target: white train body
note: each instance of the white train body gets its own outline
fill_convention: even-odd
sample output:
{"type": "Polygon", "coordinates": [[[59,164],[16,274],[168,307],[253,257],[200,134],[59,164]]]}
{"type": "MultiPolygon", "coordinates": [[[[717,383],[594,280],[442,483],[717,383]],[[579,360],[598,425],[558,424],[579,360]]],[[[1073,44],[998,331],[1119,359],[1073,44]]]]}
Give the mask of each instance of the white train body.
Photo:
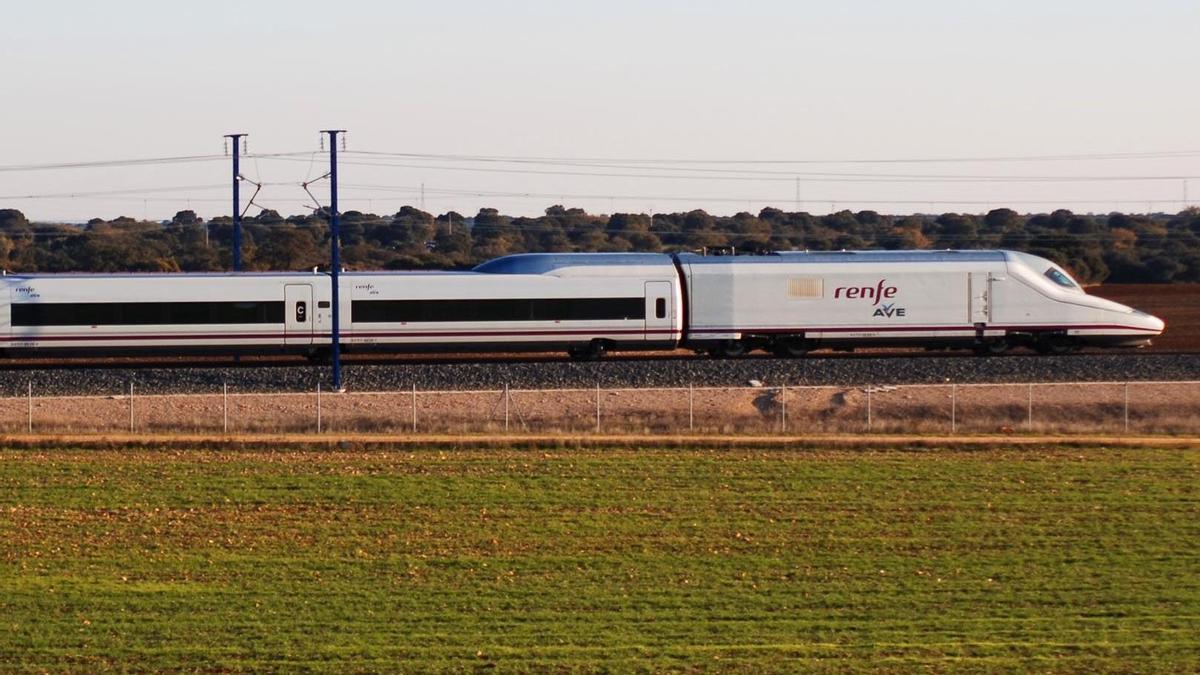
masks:
{"type": "MultiPolygon", "coordinates": [[[[823,346],[839,348],[893,344],[1000,351],[1018,344],[1058,353],[1083,345],[1138,347],[1163,330],[1163,321],[1116,303],[1086,295],[1062,270],[1043,258],[1008,251],[900,252],[781,253],[758,256],[703,256],[691,254],[522,254],[489,261],[469,272],[345,273],[339,279],[340,341],[346,351],[570,349],[578,357],[596,356],[606,349],[641,349],[683,346],[729,356],[759,347],[792,356],[823,346]]],[[[249,352],[319,352],[330,347],[332,322],[331,278],[317,273],[262,274],[5,275],[6,292],[0,293],[0,339],[6,354],[249,352]]]]}
{"type": "Polygon", "coordinates": [[[328,311],[311,317],[314,293],[328,297],[328,279],[324,275],[283,273],[243,275],[221,274],[166,274],[5,276],[7,291],[0,317],[0,335],[9,353],[28,351],[50,354],[58,352],[143,351],[179,352],[196,351],[274,351],[290,344],[300,350],[311,348],[314,337],[313,325],[326,326],[332,318],[328,311]]]}
{"type": "Polygon", "coordinates": [[[1061,268],[1044,258],[1008,251],[872,251],[850,252],[783,253],[752,257],[679,255],[687,285],[690,312],[688,339],[694,342],[748,341],[757,347],[784,339],[805,341],[797,347],[905,344],[931,346],[989,346],[995,349],[1021,343],[1057,351],[1076,345],[1140,346],[1163,330],[1162,321],[1111,301],[1087,295],[1061,268]]]}
{"type": "Polygon", "coordinates": [[[468,347],[477,349],[540,348],[601,343],[636,348],[677,344],[682,338],[681,295],[676,271],[668,256],[636,254],[512,256],[491,261],[468,273],[355,273],[342,276],[342,307],[350,307],[349,317],[343,313],[343,342],[351,349],[358,347],[418,349],[468,347]]]}

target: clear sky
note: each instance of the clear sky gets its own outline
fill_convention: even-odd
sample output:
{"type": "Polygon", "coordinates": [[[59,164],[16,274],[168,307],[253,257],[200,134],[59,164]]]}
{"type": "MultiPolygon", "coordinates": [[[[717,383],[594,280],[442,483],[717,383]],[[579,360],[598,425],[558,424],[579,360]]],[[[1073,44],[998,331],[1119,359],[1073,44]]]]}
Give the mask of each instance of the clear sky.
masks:
{"type": "MultiPolygon", "coordinates": [[[[8,2],[0,12],[0,80],[5,86],[0,166],[221,154],[223,133],[248,132],[251,154],[313,152],[323,127],[349,129],[341,208],[389,213],[424,196],[426,210],[472,213],[483,205],[529,215],[557,202],[594,212],[705,209],[718,214],[775,206],[822,212],[844,208],[900,212],[953,210],[979,212],[1006,204],[1025,211],[1179,210],[1185,199],[1200,204],[1200,48],[1200,2],[1179,0],[831,1],[544,1],[340,2],[217,0],[193,3],[124,0],[8,2]],[[1183,154],[1171,157],[905,164],[683,164],[679,160],[821,160],[1067,156],[1142,152],[1183,154]],[[365,156],[354,152],[564,158],[588,162],[540,164],[365,156]],[[1106,181],[1010,182],[997,177],[1120,177],[1106,181]],[[663,160],[647,171],[631,160],[663,160]]],[[[0,170],[0,207],[18,208],[37,220],[126,216],[164,218],[187,206],[207,217],[229,213],[226,161],[155,166],[46,170],[0,170]],[[68,198],[48,195],[119,190],[130,193],[68,198]]],[[[268,183],[257,202],[289,215],[310,207],[299,183],[324,172],[324,155],[246,160],[244,175],[268,183]]]]}

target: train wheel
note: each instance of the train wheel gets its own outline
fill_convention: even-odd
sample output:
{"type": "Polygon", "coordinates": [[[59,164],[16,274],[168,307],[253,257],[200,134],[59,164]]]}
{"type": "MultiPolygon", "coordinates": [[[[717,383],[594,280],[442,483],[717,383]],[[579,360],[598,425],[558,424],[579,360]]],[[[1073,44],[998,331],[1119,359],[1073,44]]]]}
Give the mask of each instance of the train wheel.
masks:
{"type": "Polygon", "coordinates": [[[578,361],[594,361],[600,359],[603,355],[605,351],[604,344],[600,341],[596,340],[583,345],[572,346],[568,348],[568,353],[571,358],[578,361]]]}
{"type": "Polygon", "coordinates": [[[1002,337],[986,341],[975,348],[976,353],[982,355],[999,355],[1008,351],[1012,345],[1010,341],[1007,337],[1002,337]]]}
{"type": "Polygon", "coordinates": [[[1041,354],[1063,355],[1077,350],[1080,347],[1077,341],[1065,335],[1042,335],[1035,344],[1035,349],[1041,354]]]}
{"type": "Polygon", "coordinates": [[[777,342],[774,346],[772,350],[775,355],[782,358],[800,358],[805,356],[810,350],[810,345],[803,339],[788,339],[777,342]]]}
{"type": "Polygon", "coordinates": [[[738,358],[746,355],[749,351],[746,344],[740,340],[727,340],[722,343],[711,351],[712,355],[727,358],[738,358]]]}

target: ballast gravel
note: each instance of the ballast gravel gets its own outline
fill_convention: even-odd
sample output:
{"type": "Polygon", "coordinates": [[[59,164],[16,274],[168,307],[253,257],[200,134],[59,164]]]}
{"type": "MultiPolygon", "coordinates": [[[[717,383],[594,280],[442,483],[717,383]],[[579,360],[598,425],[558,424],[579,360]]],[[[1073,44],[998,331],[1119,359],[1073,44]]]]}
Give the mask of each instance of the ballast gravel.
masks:
{"type": "MultiPolygon", "coordinates": [[[[720,359],[632,359],[608,358],[594,362],[459,362],[344,365],[343,382],[348,391],[456,390],[541,389],[718,386],[744,386],[821,385],[841,386],[952,383],[1181,381],[1200,380],[1200,355],[1118,354],[1080,354],[1064,356],[837,357],[720,359]]],[[[47,369],[0,370],[0,396],[105,395],[126,395],[132,383],[136,394],[190,394],[218,392],[227,387],[230,392],[298,392],[331,387],[331,368],[321,365],[275,366],[264,367],[47,369]]]]}

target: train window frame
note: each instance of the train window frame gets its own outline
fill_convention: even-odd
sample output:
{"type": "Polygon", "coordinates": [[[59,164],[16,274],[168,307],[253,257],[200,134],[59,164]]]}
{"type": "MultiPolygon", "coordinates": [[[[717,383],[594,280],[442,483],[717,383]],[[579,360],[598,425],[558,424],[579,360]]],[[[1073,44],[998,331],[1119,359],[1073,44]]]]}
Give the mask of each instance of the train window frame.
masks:
{"type": "Polygon", "coordinates": [[[1052,282],[1061,287],[1074,290],[1078,290],[1079,286],[1073,279],[1063,271],[1055,267],[1050,267],[1042,274],[1052,282]]]}
{"type": "Polygon", "coordinates": [[[666,299],[664,298],[660,297],[655,299],[655,318],[660,319],[666,319],[666,299]]]}
{"type": "Polygon", "coordinates": [[[645,320],[647,314],[645,297],[628,297],[580,298],[521,298],[353,300],[351,306],[351,321],[355,323],[445,323],[466,322],[489,323],[518,322],[606,321],[645,320]]]}
{"type": "Polygon", "coordinates": [[[10,305],[10,323],[14,328],[169,325],[251,325],[284,324],[285,303],[281,301],[252,301],[241,300],[220,302],[117,302],[15,303],[10,305]]]}

